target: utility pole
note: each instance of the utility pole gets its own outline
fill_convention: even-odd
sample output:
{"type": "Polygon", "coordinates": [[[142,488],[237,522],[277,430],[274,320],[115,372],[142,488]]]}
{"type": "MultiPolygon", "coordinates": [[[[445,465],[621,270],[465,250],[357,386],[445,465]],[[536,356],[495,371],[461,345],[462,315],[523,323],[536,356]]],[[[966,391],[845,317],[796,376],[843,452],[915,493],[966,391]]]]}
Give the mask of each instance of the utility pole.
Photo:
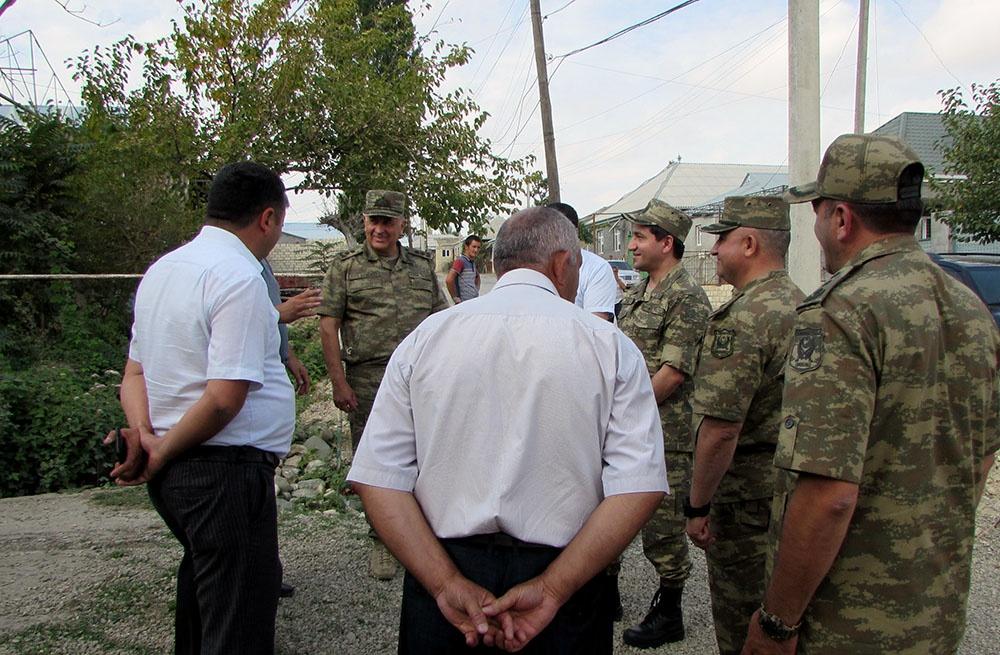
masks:
{"type": "Polygon", "coordinates": [[[548,87],[548,80],[540,6],[540,0],[530,0],[536,70],[537,74],[544,144],[549,202],[560,202],[560,190],[553,129],[551,106],[548,87]]]}
{"type": "MultiPolygon", "coordinates": [[[[789,32],[789,184],[793,186],[816,180],[820,157],[820,93],[819,0],[788,0],[789,32]]],[[[813,234],[814,216],[809,202],[791,206],[791,241],[789,252],[788,271],[793,280],[807,294],[820,285],[820,247],[813,234]]]]}
{"type": "Polygon", "coordinates": [[[869,12],[870,0],[860,0],[860,6],[856,79],[854,132],[859,134],[864,132],[866,96],[866,80],[869,12]]]}

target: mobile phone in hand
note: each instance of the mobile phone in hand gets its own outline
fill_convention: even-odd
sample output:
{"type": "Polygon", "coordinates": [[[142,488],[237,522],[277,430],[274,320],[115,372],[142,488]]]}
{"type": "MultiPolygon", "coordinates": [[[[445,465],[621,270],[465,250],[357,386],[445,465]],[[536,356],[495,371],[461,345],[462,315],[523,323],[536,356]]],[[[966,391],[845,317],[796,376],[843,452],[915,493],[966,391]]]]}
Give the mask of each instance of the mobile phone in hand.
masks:
{"type": "Polygon", "coordinates": [[[115,438],[114,442],[116,461],[118,463],[123,463],[127,459],[128,453],[128,446],[126,441],[121,432],[121,428],[116,428],[115,433],[115,438]]]}

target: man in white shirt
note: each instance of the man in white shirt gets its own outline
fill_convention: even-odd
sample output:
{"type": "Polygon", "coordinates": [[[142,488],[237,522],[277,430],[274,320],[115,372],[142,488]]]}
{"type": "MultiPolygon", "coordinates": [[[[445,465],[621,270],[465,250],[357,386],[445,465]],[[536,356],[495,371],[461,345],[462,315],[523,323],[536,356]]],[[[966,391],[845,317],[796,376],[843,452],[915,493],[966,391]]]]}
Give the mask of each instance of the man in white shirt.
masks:
{"type": "Polygon", "coordinates": [[[152,503],[185,550],[178,572],[175,624],[175,653],[224,654],[272,654],[281,568],[278,556],[273,474],[279,457],[288,451],[294,426],[294,392],[279,357],[278,314],[269,299],[260,261],[277,244],[288,202],[280,177],[265,167],[248,161],[226,166],[217,173],[209,193],[206,224],[192,241],[162,257],[148,269],[137,291],[132,339],[121,388],[121,400],[130,428],[123,430],[132,447],[129,459],[111,473],[123,484],[147,483],[152,503]],[[146,457],[138,458],[140,442],[146,457]]]}
{"type": "MultiPolygon", "coordinates": [[[[580,269],[579,281],[575,304],[598,317],[608,321],[613,321],[618,297],[618,287],[615,281],[613,269],[604,258],[588,250],[581,249],[582,261],[580,269]]],[[[559,212],[578,229],[579,223],[578,213],[572,206],[561,202],[546,204],[546,206],[559,212]]]]}
{"type": "Polygon", "coordinates": [[[667,491],[659,417],[641,352],[616,328],[574,306],[580,259],[576,231],[556,210],[534,207],[516,214],[498,231],[493,260],[500,279],[491,293],[425,319],[393,352],[348,478],[363,500],[368,517],[388,547],[406,567],[399,644],[399,653],[453,653],[482,643],[541,653],[612,653],[613,639],[605,567],[627,546],[667,491]],[[481,372],[471,381],[451,374],[466,365],[481,372]],[[477,334],[482,347],[472,350],[463,346],[467,334],[477,334]],[[469,424],[467,415],[483,417],[469,424]]]}

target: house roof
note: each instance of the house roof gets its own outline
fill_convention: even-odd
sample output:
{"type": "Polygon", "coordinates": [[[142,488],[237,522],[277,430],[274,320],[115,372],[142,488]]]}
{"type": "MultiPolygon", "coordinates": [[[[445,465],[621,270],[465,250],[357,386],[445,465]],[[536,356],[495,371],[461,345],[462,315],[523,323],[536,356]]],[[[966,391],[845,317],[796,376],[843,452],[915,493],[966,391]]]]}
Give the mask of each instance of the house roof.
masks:
{"type": "Polygon", "coordinates": [[[918,155],[926,168],[935,172],[943,172],[944,162],[943,153],[952,146],[953,140],[944,124],[942,114],[925,112],[904,112],[872,131],[872,134],[897,136],[909,145],[918,155]]]}
{"type": "Polygon", "coordinates": [[[787,167],[782,165],[697,163],[681,162],[671,162],[668,166],[614,203],[598,210],[581,220],[613,218],[623,213],[638,211],[644,208],[651,198],[657,198],[681,209],[689,210],[711,202],[722,194],[741,187],[750,176],[766,184],[765,188],[782,184],[779,175],[787,182],[787,167]],[[767,178],[774,177],[773,183],[767,178]]]}

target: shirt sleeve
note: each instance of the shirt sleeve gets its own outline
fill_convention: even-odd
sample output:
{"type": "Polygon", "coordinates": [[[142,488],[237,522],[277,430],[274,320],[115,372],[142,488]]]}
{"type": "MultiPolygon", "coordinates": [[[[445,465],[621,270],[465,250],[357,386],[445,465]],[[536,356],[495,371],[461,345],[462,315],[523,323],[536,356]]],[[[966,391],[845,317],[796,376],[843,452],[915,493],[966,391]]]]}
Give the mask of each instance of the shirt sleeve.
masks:
{"type": "Polygon", "coordinates": [[[619,367],[617,372],[610,418],[606,432],[602,456],[605,463],[602,472],[602,483],[605,496],[627,493],[669,491],[666,474],[661,423],[650,381],[642,354],[632,342],[623,336],[619,341],[619,367]]]}
{"type": "Polygon", "coordinates": [[[322,297],[321,302],[316,311],[318,315],[342,319],[345,313],[346,305],[346,263],[338,257],[332,263],[325,276],[322,285],[322,297]]]}
{"type": "Polygon", "coordinates": [[[457,273],[461,273],[464,269],[464,261],[460,258],[456,258],[453,262],[451,266],[451,270],[457,273]]]}
{"type": "Polygon", "coordinates": [[[407,337],[394,352],[390,359],[378,391],[361,440],[347,477],[348,481],[407,492],[414,490],[418,472],[416,454],[415,430],[409,388],[409,381],[412,367],[409,361],[413,338],[407,337]]]}
{"type": "Polygon", "coordinates": [[[260,276],[237,279],[233,281],[219,281],[219,290],[211,294],[216,298],[209,308],[208,322],[210,331],[206,375],[207,379],[244,380],[251,382],[256,389],[263,383],[265,362],[269,352],[276,356],[278,347],[277,312],[267,295],[266,284],[260,276]]]}
{"type": "Polygon", "coordinates": [[[695,413],[737,423],[744,421],[753,398],[753,392],[760,387],[764,372],[765,354],[754,334],[750,333],[747,327],[728,314],[709,323],[694,379],[695,384],[691,407],[695,413]]]}
{"type": "Polygon", "coordinates": [[[590,313],[601,312],[613,314],[618,288],[615,282],[612,270],[609,264],[605,263],[601,266],[595,267],[595,272],[588,281],[583,298],[583,309],[590,313]]]}
{"type": "Polygon", "coordinates": [[[450,306],[445,296],[445,292],[440,283],[432,265],[430,265],[430,275],[432,282],[434,303],[431,309],[431,314],[446,309],[450,306]]]}
{"type": "Polygon", "coordinates": [[[873,356],[860,331],[860,320],[852,315],[835,316],[823,307],[815,307],[799,313],[786,366],[781,423],[774,463],[777,468],[823,476],[858,484],[862,479],[864,461],[874,409],[877,383],[873,356]]]}
{"type": "Polygon", "coordinates": [[[690,294],[684,294],[679,300],[668,317],[661,340],[663,344],[659,357],[659,368],[667,364],[690,377],[695,373],[700,349],[706,327],[709,311],[708,306],[695,296],[690,294]]]}

